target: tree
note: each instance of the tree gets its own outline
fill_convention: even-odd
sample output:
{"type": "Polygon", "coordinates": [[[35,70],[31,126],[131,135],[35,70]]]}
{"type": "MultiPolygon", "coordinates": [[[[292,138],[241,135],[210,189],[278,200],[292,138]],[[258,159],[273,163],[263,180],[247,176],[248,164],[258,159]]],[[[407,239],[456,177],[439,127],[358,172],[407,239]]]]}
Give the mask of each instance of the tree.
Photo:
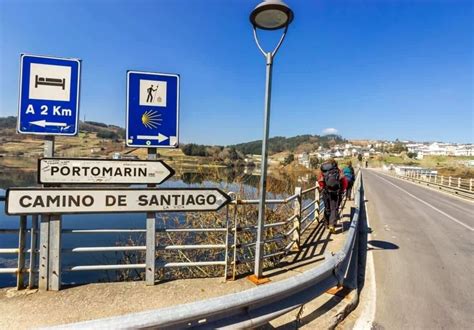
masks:
{"type": "Polygon", "coordinates": [[[318,168],[320,161],[318,157],[311,157],[310,160],[310,166],[313,170],[314,169],[318,168]]]}
{"type": "Polygon", "coordinates": [[[118,134],[113,131],[105,130],[99,130],[97,134],[98,139],[99,138],[106,139],[114,139],[118,138],[118,134]]]}
{"type": "Polygon", "coordinates": [[[282,165],[286,165],[284,166],[291,164],[294,160],[295,159],[293,154],[289,154],[284,160],[282,163],[282,165]]]}

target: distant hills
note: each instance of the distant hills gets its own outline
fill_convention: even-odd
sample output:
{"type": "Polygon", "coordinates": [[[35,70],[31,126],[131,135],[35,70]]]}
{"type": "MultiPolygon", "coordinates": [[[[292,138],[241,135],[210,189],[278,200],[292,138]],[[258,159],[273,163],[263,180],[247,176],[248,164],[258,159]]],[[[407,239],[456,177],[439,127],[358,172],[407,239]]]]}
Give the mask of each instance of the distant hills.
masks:
{"type": "MultiPolygon", "coordinates": [[[[125,129],[118,126],[112,125],[108,125],[103,123],[91,121],[79,121],[79,130],[84,132],[88,132],[97,133],[97,137],[107,139],[125,139],[125,129]]],[[[17,122],[17,116],[9,116],[7,117],[0,117],[0,131],[5,129],[9,131],[4,133],[14,134],[12,130],[16,130],[17,122]]]]}
{"type": "MultiPolygon", "coordinates": [[[[341,135],[327,135],[323,136],[306,134],[292,137],[284,137],[280,136],[269,138],[268,145],[269,154],[274,154],[282,152],[310,152],[316,150],[320,146],[327,148],[333,147],[334,145],[347,142],[341,135]]],[[[121,127],[93,121],[79,121],[79,131],[97,133],[97,137],[104,139],[125,139],[125,129],[121,127]]],[[[262,140],[252,141],[228,146],[226,147],[237,151],[242,154],[261,154],[262,140]]],[[[4,137],[15,133],[17,122],[17,116],[9,116],[7,117],[0,117],[0,131],[4,137]]],[[[225,147],[221,146],[211,146],[192,144],[182,144],[181,149],[187,154],[190,145],[195,149],[219,148],[221,150],[225,147]]],[[[190,155],[199,155],[192,151],[190,155]]]]}
{"type": "MultiPolygon", "coordinates": [[[[279,136],[270,138],[268,141],[268,148],[269,154],[274,154],[287,151],[288,152],[311,152],[317,150],[319,146],[326,148],[334,147],[334,145],[347,142],[348,141],[344,139],[339,135],[327,135],[323,136],[306,134],[308,135],[300,135],[288,138],[279,136]]],[[[229,146],[245,154],[261,154],[262,140],[258,140],[229,146]]]]}

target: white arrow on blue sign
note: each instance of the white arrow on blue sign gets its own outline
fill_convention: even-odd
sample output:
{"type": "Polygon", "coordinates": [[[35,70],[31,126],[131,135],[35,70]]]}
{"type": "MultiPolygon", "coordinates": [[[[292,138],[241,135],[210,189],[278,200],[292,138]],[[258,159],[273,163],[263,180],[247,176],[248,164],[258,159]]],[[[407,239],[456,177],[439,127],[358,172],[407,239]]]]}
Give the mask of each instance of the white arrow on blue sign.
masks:
{"type": "Polygon", "coordinates": [[[78,131],[80,78],[81,64],[80,60],[22,54],[20,58],[20,81],[18,123],[17,129],[19,133],[26,134],[55,135],[76,135],[78,131]]]}
{"type": "Polygon", "coordinates": [[[127,71],[127,120],[126,124],[127,146],[138,147],[150,147],[173,148],[178,147],[179,92],[180,77],[176,74],[155,73],[135,71],[127,71]]]}

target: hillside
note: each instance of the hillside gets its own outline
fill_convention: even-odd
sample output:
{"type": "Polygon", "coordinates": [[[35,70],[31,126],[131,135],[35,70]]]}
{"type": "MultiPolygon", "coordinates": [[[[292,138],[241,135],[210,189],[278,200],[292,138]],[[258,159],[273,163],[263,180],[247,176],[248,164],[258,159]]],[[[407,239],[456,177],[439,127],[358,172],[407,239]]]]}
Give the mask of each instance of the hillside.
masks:
{"type": "MultiPolygon", "coordinates": [[[[98,138],[111,139],[124,139],[125,135],[125,131],[123,128],[113,125],[109,125],[102,123],[91,121],[79,121],[79,131],[86,133],[96,133],[98,138]]],[[[21,139],[22,135],[16,134],[17,116],[9,116],[7,117],[0,117],[0,132],[2,137],[7,137],[12,135],[16,135],[16,138],[21,139]]],[[[31,135],[28,135],[30,138],[35,136],[31,135]]]]}
{"type": "MultiPolygon", "coordinates": [[[[308,135],[300,135],[288,138],[279,136],[270,138],[268,141],[268,150],[271,155],[282,152],[309,152],[317,150],[319,146],[326,148],[342,143],[348,142],[339,135],[327,135],[323,136],[306,134],[308,135]]],[[[261,154],[262,140],[258,140],[245,143],[238,144],[230,146],[244,154],[261,154]]]]}

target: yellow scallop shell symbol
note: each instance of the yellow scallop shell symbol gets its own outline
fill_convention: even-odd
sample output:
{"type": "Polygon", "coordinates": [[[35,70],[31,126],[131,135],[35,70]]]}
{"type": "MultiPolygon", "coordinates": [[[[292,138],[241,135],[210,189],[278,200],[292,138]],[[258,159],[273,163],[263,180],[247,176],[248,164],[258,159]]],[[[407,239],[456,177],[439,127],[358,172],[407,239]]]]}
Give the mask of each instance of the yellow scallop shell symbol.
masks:
{"type": "Polygon", "coordinates": [[[153,110],[149,110],[142,114],[141,120],[144,126],[150,129],[157,128],[157,126],[161,125],[161,120],[162,122],[161,116],[158,112],[153,110]]]}

